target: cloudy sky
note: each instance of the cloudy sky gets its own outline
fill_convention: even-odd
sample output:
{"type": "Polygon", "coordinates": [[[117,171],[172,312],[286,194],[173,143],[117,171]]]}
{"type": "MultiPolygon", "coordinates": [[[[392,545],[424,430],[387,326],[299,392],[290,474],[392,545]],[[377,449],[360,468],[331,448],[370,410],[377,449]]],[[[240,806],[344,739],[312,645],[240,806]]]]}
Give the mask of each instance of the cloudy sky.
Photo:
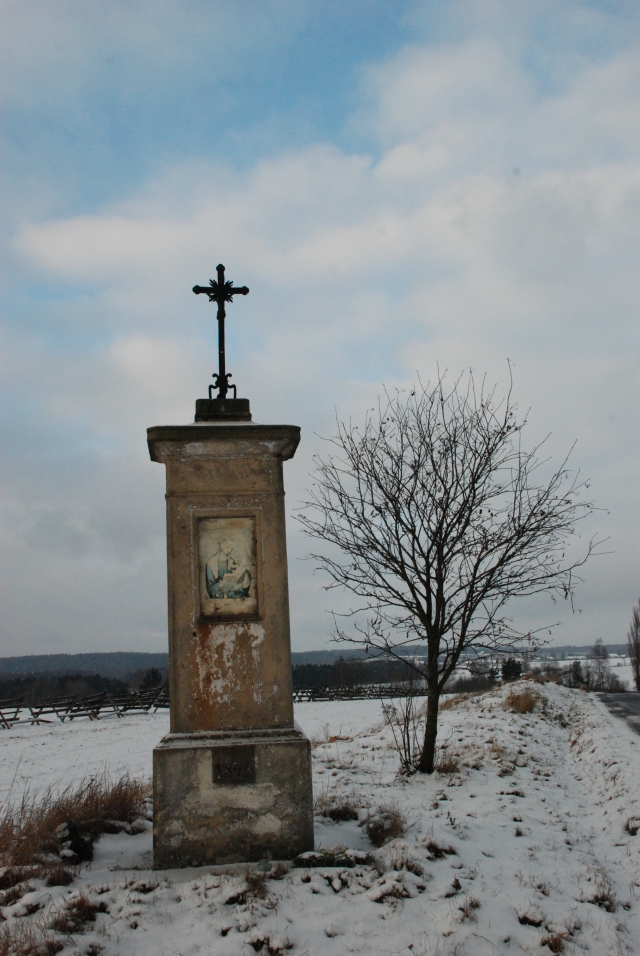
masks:
{"type": "Polygon", "coordinates": [[[529,415],[530,442],[550,432],[549,451],[556,459],[576,442],[571,461],[592,479],[591,494],[602,510],[588,529],[609,537],[609,553],[586,566],[575,613],[546,604],[523,610],[525,627],[561,619],[554,643],[625,640],[631,608],[640,594],[640,378],[640,8],[635,0],[393,0],[2,0],[2,242],[0,533],[0,654],[166,649],[164,469],[147,458],[146,427],[192,420],[194,401],[205,394],[216,359],[214,309],[189,291],[225,262],[228,277],[252,290],[228,310],[228,366],[256,421],[300,424],[303,437],[296,459],[286,464],[293,649],[325,646],[333,599],[304,557],[308,546],[291,517],[304,492],[321,435],[331,434],[335,414],[360,419],[382,389],[434,378],[438,365],[454,376],[470,368],[505,387],[508,359],[513,363],[516,401],[529,415]]]}

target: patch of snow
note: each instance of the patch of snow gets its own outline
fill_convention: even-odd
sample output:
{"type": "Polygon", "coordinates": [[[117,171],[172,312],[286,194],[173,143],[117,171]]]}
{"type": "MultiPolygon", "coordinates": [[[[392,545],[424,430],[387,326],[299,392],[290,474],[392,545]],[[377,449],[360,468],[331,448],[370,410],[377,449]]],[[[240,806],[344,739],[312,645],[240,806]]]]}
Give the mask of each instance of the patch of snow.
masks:
{"type": "MultiPolygon", "coordinates": [[[[1,914],[10,920],[47,920],[60,902],[81,890],[92,900],[106,902],[108,910],[80,936],[65,939],[64,956],[101,946],[104,956],[181,956],[291,953],[312,956],[352,952],[432,956],[551,952],[543,940],[560,935],[568,952],[637,953],[640,948],[640,838],[624,828],[628,819],[640,819],[640,740],[592,695],[548,684],[541,686],[521,683],[457,701],[441,714],[439,740],[459,762],[456,773],[398,778],[398,760],[378,700],[297,704],[296,718],[312,740],[315,796],[344,798],[359,810],[359,820],[339,822],[316,816],[316,846],[367,850],[375,864],[356,858],[355,865],[300,867],[275,880],[266,873],[264,898],[253,891],[242,867],[208,867],[155,872],[150,869],[151,830],[105,836],[95,846],[95,857],[70,887],[49,889],[31,880],[35,890],[1,914]],[[406,833],[379,850],[372,847],[361,824],[378,806],[396,806],[406,820],[406,833]],[[512,713],[504,707],[506,694],[529,687],[541,698],[531,714],[512,713]],[[27,902],[39,907],[32,915],[19,915],[16,907],[27,902]]],[[[150,777],[152,748],[168,730],[168,715],[161,714],[42,727],[15,727],[0,734],[0,787],[3,793],[59,785],[108,768],[114,775],[125,769],[139,777],[150,777]]]]}

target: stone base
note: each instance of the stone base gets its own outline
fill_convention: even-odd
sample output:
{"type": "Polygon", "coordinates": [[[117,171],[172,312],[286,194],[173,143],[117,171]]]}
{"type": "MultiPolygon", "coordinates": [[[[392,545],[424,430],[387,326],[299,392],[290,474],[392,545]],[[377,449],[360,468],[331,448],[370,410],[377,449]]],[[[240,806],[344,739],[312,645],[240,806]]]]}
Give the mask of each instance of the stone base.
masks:
{"type": "Polygon", "coordinates": [[[246,731],[191,734],[168,734],[153,752],[154,828],[154,868],[169,868],[194,865],[254,862],[263,859],[289,859],[314,847],[310,743],[301,731],[292,728],[287,730],[246,731]]]}

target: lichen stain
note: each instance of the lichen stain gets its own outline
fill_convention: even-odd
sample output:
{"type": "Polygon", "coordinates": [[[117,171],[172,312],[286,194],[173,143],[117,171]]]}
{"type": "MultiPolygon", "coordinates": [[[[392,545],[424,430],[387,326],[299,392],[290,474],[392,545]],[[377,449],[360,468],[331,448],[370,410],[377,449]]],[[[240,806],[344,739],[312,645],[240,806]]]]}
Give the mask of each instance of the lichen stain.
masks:
{"type": "Polygon", "coordinates": [[[197,629],[196,654],[197,678],[199,690],[198,697],[209,706],[213,705],[217,709],[223,706],[230,708],[240,705],[250,692],[257,705],[262,702],[262,683],[260,671],[260,646],[266,637],[262,623],[229,623],[201,627],[197,629]]]}

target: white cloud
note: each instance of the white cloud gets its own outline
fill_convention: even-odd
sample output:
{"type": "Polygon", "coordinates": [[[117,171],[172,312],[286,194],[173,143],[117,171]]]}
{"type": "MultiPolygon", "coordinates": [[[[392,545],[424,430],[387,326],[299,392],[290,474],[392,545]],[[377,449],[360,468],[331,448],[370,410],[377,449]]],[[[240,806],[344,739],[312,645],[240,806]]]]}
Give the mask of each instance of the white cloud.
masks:
{"type": "MultiPolygon", "coordinates": [[[[20,466],[9,466],[4,485],[15,515],[28,515],[29,533],[55,571],[56,600],[48,587],[33,593],[27,573],[30,552],[11,514],[4,526],[7,551],[20,556],[8,577],[14,609],[5,616],[5,650],[49,611],[54,632],[73,634],[65,648],[81,646],[85,618],[97,600],[101,615],[86,640],[121,647],[124,633],[162,634],[164,615],[161,468],[145,461],[144,426],[189,418],[194,398],[204,393],[214,360],[212,308],[188,290],[207,280],[222,257],[232,278],[251,286],[251,295],[229,309],[230,365],[241,394],[249,394],[256,420],[294,421],[303,425],[303,445],[286,472],[289,507],[302,497],[318,432],[329,432],[334,408],[357,417],[385,384],[434,377],[437,362],[455,374],[469,365],[505,382],[507,356],[515,363],[516,394],[525,409],[530,405],[533,437],[553,429],[552,450],[559,455],[578,437],[575,461],[592,474],[595,499],[612,511],[601,520],[617,554],[587,569],[581,617],[566,622],[562,641],[623,640],[630,605],[637,597],[638,546],[631,516],[638,512],[637,469],[638,256],[640,252],[640,171],[637,128],[638,88],[634,50],[594,65],[582,61],[562,91],[542,96],[508,44],[481,39],[436,50],[414,46],[368,72],[365,83],[371,103],[354,120],[380,137],[381,157],[348,154],[329,143],[271,158],[245,173],[186,163],[131,197],[92,216],[24,223],[14,242],[22,264],[73,287],[100,286],[85,308],[87,328],[96,334],[86,354],[30,355],[31,378],[41,383],[43,425],[57,433],[67,422],[81,421],[74,453],[84,462],[79,480],[67,481],[71,466],[58,457],[48,482],[41,467],[27,483],[20,466]]],[[[293,524],[289,527],[294,648],[319,646],[331,625],[321,612],[329,601],[296,558],[307,549],[293,524]]],[[[31,445],[30,425],[17,447],[31,445]]]]}

